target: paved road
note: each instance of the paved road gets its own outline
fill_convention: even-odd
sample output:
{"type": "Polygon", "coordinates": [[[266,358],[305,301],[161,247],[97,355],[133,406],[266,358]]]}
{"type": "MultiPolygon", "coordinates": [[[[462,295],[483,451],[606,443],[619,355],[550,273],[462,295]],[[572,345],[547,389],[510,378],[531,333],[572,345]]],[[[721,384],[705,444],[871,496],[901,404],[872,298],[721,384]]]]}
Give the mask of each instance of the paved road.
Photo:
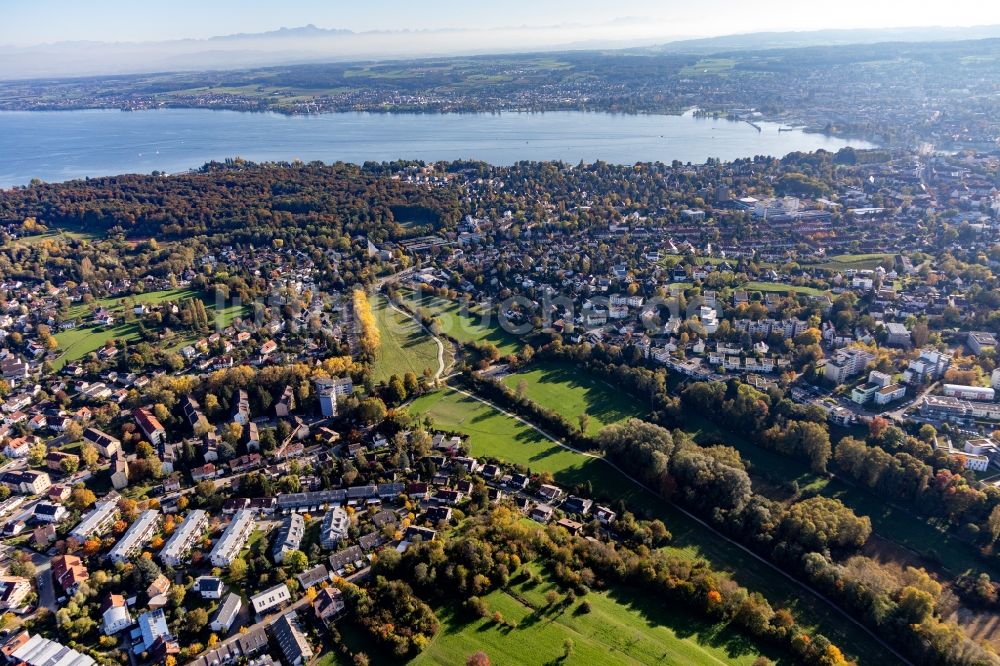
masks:
{"type": "MultiPolygon", "coordinates": [[[[793,576],[740,543],[719,532],[716,528],[680,506],[673,504],[676,509],[692,520],[711,531],[721,538],[802,589],[810,593],[829,607],[839,615],[860,629],[879,645],[899,659],[901,663],[913,666],[911,662],[867,627],[845,611],[828,597],[806,583],[793,576]]],[[[629,474],[607,458],[578,450],[566,444],[524,419],[477,395],[455,387],[446,386],[447,389],[460,393],[487,405],[529,427],[551,442],[562,448],[582,456],[598,460],[610,466],[631,481],[665,502],[670,502],[659,493],[629,474]]]]}

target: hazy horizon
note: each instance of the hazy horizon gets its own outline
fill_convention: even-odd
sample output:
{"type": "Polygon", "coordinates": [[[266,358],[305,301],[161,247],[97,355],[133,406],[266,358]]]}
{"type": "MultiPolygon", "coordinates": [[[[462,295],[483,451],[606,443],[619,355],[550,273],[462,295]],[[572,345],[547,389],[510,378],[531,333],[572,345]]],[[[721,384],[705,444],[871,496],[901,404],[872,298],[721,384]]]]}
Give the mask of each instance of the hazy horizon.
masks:
{"type": "Polygon", "coordinates": [[[279,5],[257,1],[221,0],[209,3],[181,0],[167,4],[150,5],[117,0],[74,3],[63,0],[16,1],[7,3],[0,29],[0,79],[126,74],[207,69],[231,69],[323,61],[366,60],[560,50],[641,47],[707,37],[830,30],[923,29],[923,39],[934,39],[935,29],[973,27],[955,17],[976,16],[976,26],[1000,25],[1000,6],[982,8],[970,0],[955,0],[945,8],[935,2],[843,0],[832,17],[826,8],[805,7],[789,0],[763,0],[751,7],[734,0],[706,0],[699,4],[637,0],[616,3],[555,0],[543,3],[514,0],[499,6],[481,6],[442,0],[429,0],[419,5],[398,0],[349,4],[302,0],[279,5]],[[303,26],[319,26],[304,32],[303,26]]]}

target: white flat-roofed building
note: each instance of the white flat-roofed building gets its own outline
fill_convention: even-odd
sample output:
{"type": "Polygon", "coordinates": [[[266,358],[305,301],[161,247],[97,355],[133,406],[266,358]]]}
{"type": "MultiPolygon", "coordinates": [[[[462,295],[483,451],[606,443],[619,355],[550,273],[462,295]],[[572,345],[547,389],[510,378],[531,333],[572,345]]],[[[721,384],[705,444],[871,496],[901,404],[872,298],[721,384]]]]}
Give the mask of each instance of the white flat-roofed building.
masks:
{"type": "Polygon", "coordinates": [[[255,524],[254,512],[243,508],[237,512],[210,553],[210,560],[214,566],[228,567],[238,555],[254,530],[255,524]]]}
{"type": "Polygon", "coordinates": [[[117,519],[119,511],[116,502],[106,502],[97,506],[86,514],[77,526],[70,532],[70,536],[82,541],[96,535],[100,535],[107,531],[117,519]]]}
{"type": "Polygon", "coordinates": [[[942,388],[943,395],[951,397],[956,397],[964,400],[987,401],[991,401],[995,399],[995,392],[993,388],[952,384],[944,384],[942,388]]]}
{"type": "Polygon", "coordinates": [[[147,510],[142,513],[110,551],[108,557],[114,563],[124,563],[130,559],[145,545],[150,541],[158,528],[160,514],[159,510],[147,510]]]}
{"type": "Polygon", "coordinates": [[[208,518],[206,512],[202,510],[192,510],[182,523],[174,532],[159,553],[159,558],[164,564],[174,567],[180,565],[204,529],[208,518]]]}

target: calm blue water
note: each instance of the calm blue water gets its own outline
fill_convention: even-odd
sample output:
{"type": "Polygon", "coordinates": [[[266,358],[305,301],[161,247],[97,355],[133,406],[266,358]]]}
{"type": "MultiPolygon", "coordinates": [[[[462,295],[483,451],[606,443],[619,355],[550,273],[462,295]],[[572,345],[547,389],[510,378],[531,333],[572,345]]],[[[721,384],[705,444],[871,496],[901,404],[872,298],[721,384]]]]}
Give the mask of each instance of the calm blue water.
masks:
{"type": "Polygon", "coordinates": [[[703,162],[710,157],[728,160],[760,154],[782,156],[795,150],[836,149],[846,146],[871,147],[863,141],[849,141],[799,131],[779,132],[777,124],[763,123],[761,133],[745,123],[682,116],[632,115],[575,112],[421,115],[347,113],[305,116],[202,110],[174,109],[125,113],[114,110],[51,112],[0,112],[0,189],[27,183],[35,177],[48,181],[124,173],[177,172],[197,167],[208,161],[237,156],[256,161],[272,160],[375,161],[398,159],[446,160],[472,158],[504,166],[520,160],[604,161],[629,164],[641,161],[703,162]]]}

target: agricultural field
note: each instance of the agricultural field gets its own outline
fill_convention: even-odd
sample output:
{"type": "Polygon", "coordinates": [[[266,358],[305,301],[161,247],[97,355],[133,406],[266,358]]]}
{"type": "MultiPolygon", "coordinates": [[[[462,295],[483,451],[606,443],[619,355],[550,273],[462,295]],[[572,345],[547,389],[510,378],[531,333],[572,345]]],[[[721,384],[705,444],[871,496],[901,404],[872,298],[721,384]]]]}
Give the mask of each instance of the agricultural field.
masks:
{"type": "MultiPolygon", "coordinates": [[[[419,376],[429,367],[435,374],[438,369],[438,347],[434,341],[413,318],[391,307],[387,298],[381,295],[375,295],[372,300],[372,308],[380,333],[381,344],[376,356],[373,368],[373,377],[376,382],[387,381],[391,375],[395,374],[401,377],[407,372],[413,372],[419,376]]],[[[446,345],[445,365],[450,362],[447,344],[446,345]]]]}
{"type": "Polygon", "coordinates": [[[560,447],[545,439],[534,430],[482,403],[452,390],[441,390],[418,398],[408,407],[411,414],[431,417],[436,428],[464,433],[468,436],[472,455],[480,457],[494,457],[512,464],[524,465],[536,472],[547,471],[552,473],[557,483],[566,486],[590,482],[596,499],[621,498],[638,514],[663,519],[674,538],[669,550],[678,556],[703,559],[749,589],[760,591],[777,607],[786,607],[795,612],[803,626],[823,633],[862,665],[895,663],[895,659],[858,628],[834,616],[829,607],[794,583],[757,561],[733,544],[692,520],[669,504],[635,484],[623,475],[600,461],[560,447]]]}
{"type": "Polygon", "coordinates": [[[568,364],[541,363],[526,370],[504,377],[503,382],[514,391],[524,381],[526,397],[545,408],[555,411],[577,426],[580,414],[585,413],[590,417],[586,431],[590,435],[596,434],[601,428],[624,420],[630,417],[641,417],[644,412],[631,397],[617,391],[607,384],[568,364]]]}
{"type": "Polygon", "coordinates": [[[521,342],[516,336],[500,328],[495,314],[486,312],[476,306],[470,305],[466,311],[460,304],[440,298],[430,294],[419,294],[411,290],[401,292],[411,309],[417,312],[425,310],[438,321],[442,333],[462,343],[493,343],[500,351],[501,355],[516,353],[521,349],[521,342]]]}

